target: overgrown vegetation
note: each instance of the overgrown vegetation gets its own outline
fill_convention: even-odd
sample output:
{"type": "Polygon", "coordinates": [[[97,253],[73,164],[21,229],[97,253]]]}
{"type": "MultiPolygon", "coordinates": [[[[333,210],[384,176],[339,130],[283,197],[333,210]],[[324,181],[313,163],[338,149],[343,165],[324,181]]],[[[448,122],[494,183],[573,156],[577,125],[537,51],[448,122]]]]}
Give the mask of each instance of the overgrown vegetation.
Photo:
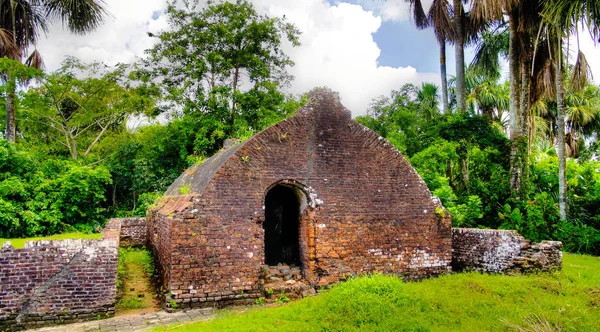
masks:
{"type": "Polygon", "coordinates": [[[156,302],[153,296],[155,294],[153,280],[155,269],[153,258],[150,252],[143,248],[127,247],[129,248],[120,248],[117,272],[117,288],[119,292],[119,297],[116,306],[118,311],[133,309],[151,308],[156,306],[156,302]]]}
{"type": "Polygon", "coordinates": [[[277,307],[257,307],[243,313],[234,310],[221,312],[215,320],[176,327],[155,329],[155,331],[277,331],[286,330],[319,331],[478,331],[521,329],[527,331],[567,330],[586,331],[596,330],[600,322],[600,259],[596,257],[565,254],[563,270],[559,272],[509,276],[474,273],[453,274],[418,282],[405,283],[397,277],[377,275],[353,279],[335,286],[319,295],[277,307]]]}

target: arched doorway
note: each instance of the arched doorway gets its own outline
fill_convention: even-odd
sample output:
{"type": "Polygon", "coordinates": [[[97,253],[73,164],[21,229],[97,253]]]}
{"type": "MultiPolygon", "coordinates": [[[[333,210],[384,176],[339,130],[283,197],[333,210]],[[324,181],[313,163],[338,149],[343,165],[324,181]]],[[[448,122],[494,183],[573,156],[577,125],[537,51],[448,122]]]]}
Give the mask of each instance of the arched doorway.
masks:
{"type": "Polygon", "coordinates": [[[301,202],[296,189],[289,185],[278,184],[268,191],[265,198],[265,219],[263,226],[265,233],[265,264],[272,265],[283,264],[301,266],[299,239],[300,237],[300,214],[301,202]]]}

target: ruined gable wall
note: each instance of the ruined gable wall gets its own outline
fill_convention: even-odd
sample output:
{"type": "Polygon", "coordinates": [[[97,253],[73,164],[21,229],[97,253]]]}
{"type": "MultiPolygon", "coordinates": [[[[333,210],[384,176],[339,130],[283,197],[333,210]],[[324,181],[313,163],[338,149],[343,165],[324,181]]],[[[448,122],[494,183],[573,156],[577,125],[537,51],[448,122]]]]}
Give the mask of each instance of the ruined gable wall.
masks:
{"type": "Polygon", "coordinates": [[[272,127],[244,143],[214,176],[203,192],[194,198],[192,204],[181,216],[175,213],[173,217],[177,219],[188,213],[193,216],[172,228],[173,256],[169,288],[180,307],[198,305],[202,302],[242,300],[257,297],[261,289],[261,277],[264,259],[264,195],[272,185],[282,180],[296,180],[312,204],[302,218],[301,231],[303,257],[311,259],[309,281],[323,286],[351,274],[374,272],[396,273],[416,278],[448,271],[451,259],[451,236],[450,219],[436,216],[434,203],[425,184],[394,147],[370,130],[351,120],[349,112],[332,102],[320,105],[325,109],[316,114],[308,107],[300,110],[297,115],[272,127]]]}
{"type": "Polygon", "coordinates": [[[106,226],[102,240],[80,240],[33,241],[26,243],[25,248],[16,249],[6,242],[0,250],[0,329],[16,330],[29,327],[93,319],[100,315],[104,317],[113,315],[116,298],[116,277],[118,257],[120,222],[116,219],[111,219],[106,226]]]}

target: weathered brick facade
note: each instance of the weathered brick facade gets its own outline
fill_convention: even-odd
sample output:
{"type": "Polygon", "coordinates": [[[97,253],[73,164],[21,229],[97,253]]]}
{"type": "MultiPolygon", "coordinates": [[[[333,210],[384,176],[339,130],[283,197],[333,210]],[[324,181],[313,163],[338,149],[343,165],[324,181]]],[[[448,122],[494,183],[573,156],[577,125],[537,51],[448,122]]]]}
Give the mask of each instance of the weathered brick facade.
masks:
{"type": "Polygon", "coordinates": [[[225,305],[235,301],[249,301],[264,294],[267,270],[265,259],[266,214],[275,214],[264,200],[275,187],[293,192],[297,198],[297,242],[287,247],[282,244],[282,256],[296,255],[302,271],[302,282],[311,287],[328,285],[351,275],[374,272],[397,274],[413,279],[450,271],[451,255],[451,219],[431,195],[426,185],[400,152],[384,139],[369,129],[352,120],[349,111],[342,106],[336,96],[329,92],[321,92],[314,95],[308,105],[297,111],[296,115],[271,127],[246,141],[229,148],[184,172],[168,190],[166,195],[148,215],[148,238],[153,248],[163,285],[179,308],[208,305],[225,305]]]}
{"type": "Polygon", "coordinates": [[[6,242],[0,250],[0,330],[17,330],[30,327],[94,319],[98,316],[105,317],[114,315],[116,296],[116,276],[118,257],[120,222],[114,218],[107,223],[102,240],[76,240],[34,241],[26,243],[25,248],[16,249],[6,242]]]}
{"type": "Polygon", "coordinates": [[[145,216],[140,218],[123,218],[119,219],[121,223],[120,242],[120,246],[123,247],[141,246],[146,245],[147,241],[147,231],[146,220],[145,216]]]}
{"type": "Polygon", "coordinates": [[[471,270],[486,272],[504,272],[515,271],[524,272],[529,270],[546,271],[562,268],[562,243],[555,241],[544,241],[533,245],[514,230],[503,230],[456,228],[452,230],[453,236],[453,256],[452,267],[454,271],[471,270]]]}

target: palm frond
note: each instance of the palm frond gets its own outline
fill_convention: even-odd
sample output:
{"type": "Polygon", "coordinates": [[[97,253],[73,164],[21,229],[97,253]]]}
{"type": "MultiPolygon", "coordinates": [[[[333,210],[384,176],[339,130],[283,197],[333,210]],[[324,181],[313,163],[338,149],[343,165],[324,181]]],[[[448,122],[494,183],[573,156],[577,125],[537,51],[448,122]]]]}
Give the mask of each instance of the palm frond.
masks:
{"type": "Polygon", "coordinates": [[[476,47],[475,57],[473,59],[470,66],[476,73],[491,79],[496,79],[500,77],[500,58],[501,54],[505,59],[508,55],[509,34],[507,29],[503,27],[503,29],[490,32],[491,31],[485,31],[481,33],[480,40],[476,47]]]}
{"type": "Polygon", "coordinates": [[[4,28],[0,28],[0,57],[7,57],[11,59],[20,59],[21,55],[21,51],[17,44],[15,43],[14,38],[12,32],[4,28]]]}
{"type": "Polygon", "coordinates": [[[451,3],[447,0],[434,0],[429,10],[428,15],[428,20],[434,30],[435,35],[439,43],[446,42],[451,42],[454,34],[454,26],[452,21],[452,17],[453,13],[451,3]]]}
{"type": "Polygon", "coordinates": [[[585,88],[592,76],[591,68],[583,52],[582,53],[579,49],[578,54],[573,71],[572,82],[571,80],[572,86],[573,91],[581,91],[585,88]]]}
{"type": "Polygon", "coordinates": [[[47,0],[45,3],[46,14],[50,17],[60,19],[63,25],[67,27],[69,31],[79,34],[84,34],[98,28],[100,25],[109,14],[105,7],[106,5],[103,0],[47,0]]]}
{"type": "Polygon", "coordinates": [[[501,20],[503,17],[505,9],[505,5],[502,1],[494,0],[477,0],[473,2],[472,8],[470,12],[472,18],[474,22],[479,22],[483,23],[493,21],[501,20]]]}
{"type": "Polygon", "coordinates": [[[26,66],[31,67],[37,69],[43,69],[44,66],[42,57],[38,50],[36,49],[35,49],[26,60],[25,63],[26,66]]]}
{"type": "Polygon", "coordinates": [[[31,44],[35,43],[38,36],[39,31],[47,31],[47,25],[40,1],[13,0],[9,1],[0,1],[0,27],[12,32],[13,41],[21,50],[21,54],[31,44]]]}

